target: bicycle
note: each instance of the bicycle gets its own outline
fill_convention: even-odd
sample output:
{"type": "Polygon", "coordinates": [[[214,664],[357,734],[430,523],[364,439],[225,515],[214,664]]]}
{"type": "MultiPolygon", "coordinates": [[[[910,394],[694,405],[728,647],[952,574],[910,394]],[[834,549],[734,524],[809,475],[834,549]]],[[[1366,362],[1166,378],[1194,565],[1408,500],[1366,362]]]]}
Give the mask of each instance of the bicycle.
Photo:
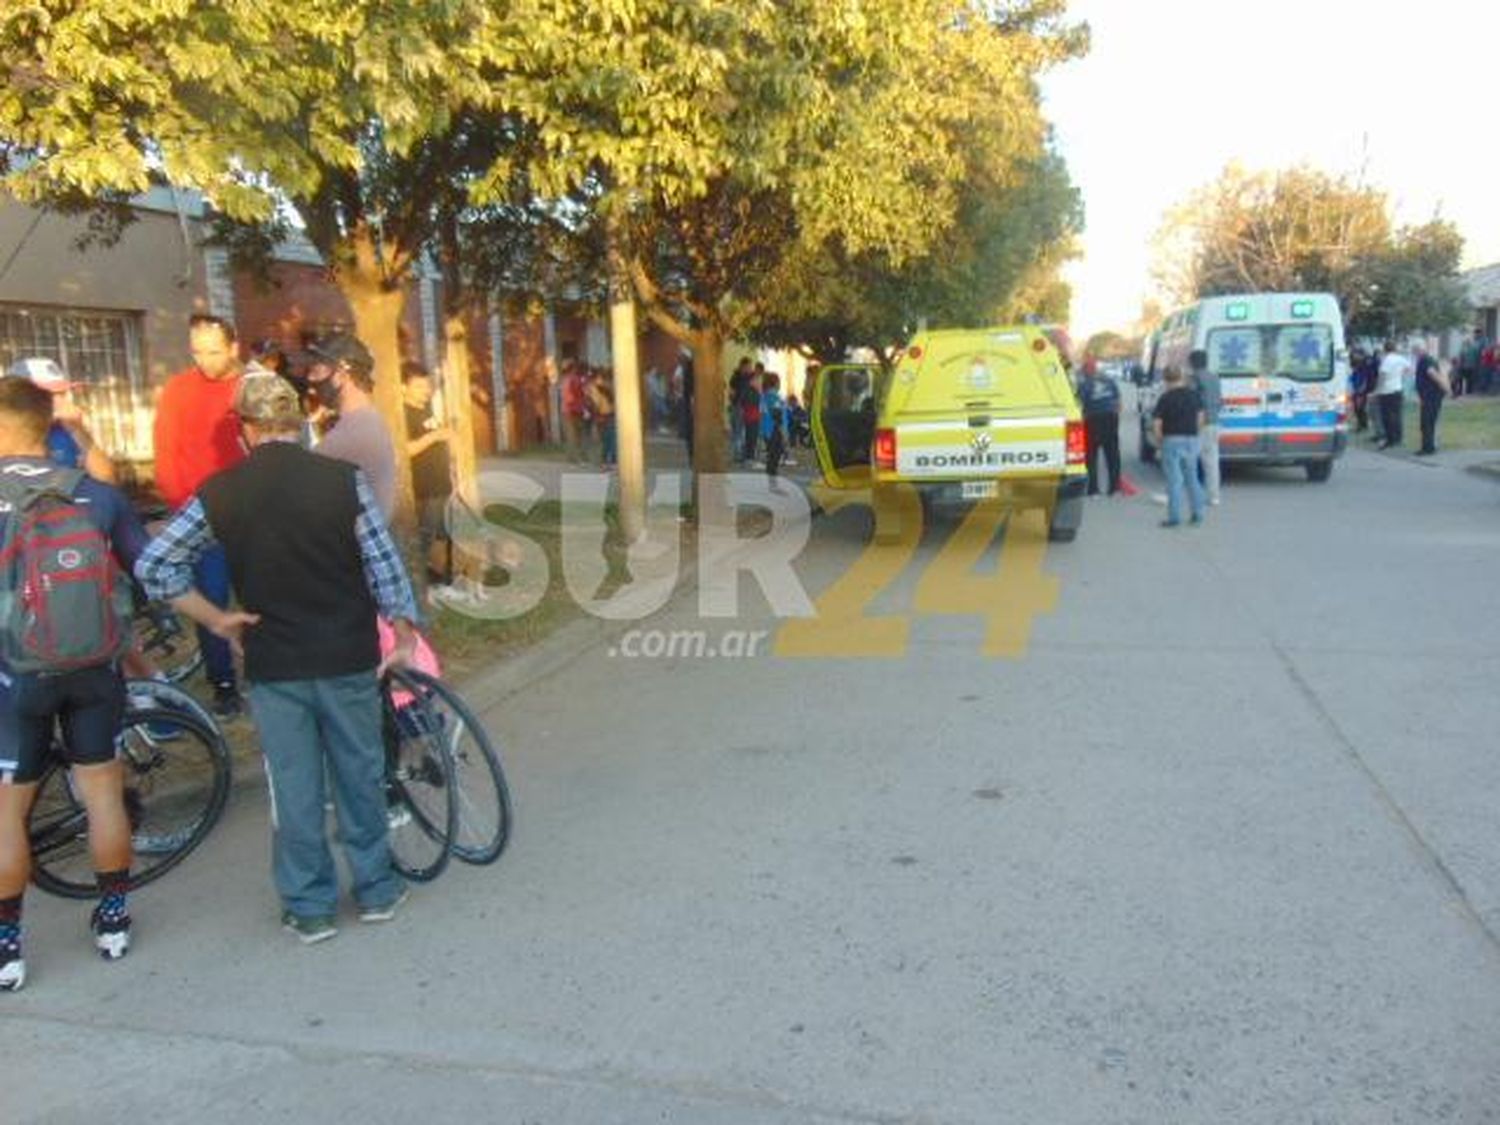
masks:
{"type": "Polygon", "coordinates": [[[191,623],[185,622],[170,606],[154,602],[145,602],[136,609],[131,621],[136,647],[148,657],[169,682],[178,683],[187,680],[203,666],[203,655],[199,647],[197,630],[191,623]]]}
{"type": "Polygon", "coordinates": [[[463,862],[484,866],[497,860],[508,843],[512,819],[511,798],[500,758],[484,729],[454,690],[436,678],[416,669],[405,669],[389,678],[383,686],[387,709],[402,732],[431,737],[445,744],[452,759],[457,823],[449,838],[451,853],[463,862]]]}
{"type": "MultiPolygon", "coordinates": [[[[157,681],[128,681],[124,716],[118,738],[119,757],[125,768],[125,804],[132,828],[133,886],[148,884],[181,863],[206,837],[223,814],[231,786],[231,754],[220,730],[200,704],[180,688],[157,681]]],[[[40,889],[67,898],[86,899],[98,894],[88,845],[86,811],[73,786],[69,770],[56,753],[40,780],[27,823],[33,862],[32,880],[40,889]]]]}
{"type": "Polygon", "coordinates": [[[458,822],[454,761],[450,745],[424,708],[419,696],[423,689],[410,672],[392,669],[381,682],[382,734],[385,758],[385,782],[391,859],[398,872],[414,882],[426,882],[434,879],[447,867],[458,822]]]}

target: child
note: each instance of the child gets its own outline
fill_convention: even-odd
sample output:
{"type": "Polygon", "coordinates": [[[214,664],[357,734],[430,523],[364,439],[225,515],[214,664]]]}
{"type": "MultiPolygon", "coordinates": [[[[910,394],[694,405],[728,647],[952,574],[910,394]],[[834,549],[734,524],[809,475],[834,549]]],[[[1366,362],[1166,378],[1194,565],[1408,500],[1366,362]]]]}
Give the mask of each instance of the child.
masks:
{"type": "Polygon", "coordinates": [[[776,374],[767,372],[764,378],[759,404],[759,419],[761,435],[765,442],[767,476],[773,479],[777,477],[780,464],[786,448],[787,434],[787,407],[779,391],[780,379],[776,374]]]}

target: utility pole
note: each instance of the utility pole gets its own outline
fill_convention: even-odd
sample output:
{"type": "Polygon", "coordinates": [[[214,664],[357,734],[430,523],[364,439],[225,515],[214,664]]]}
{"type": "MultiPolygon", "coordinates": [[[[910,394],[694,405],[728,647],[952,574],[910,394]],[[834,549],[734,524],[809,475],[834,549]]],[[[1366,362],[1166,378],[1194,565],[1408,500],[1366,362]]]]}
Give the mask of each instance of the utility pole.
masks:
{"type": "Polygon", "coordinates": [[[637,543],[645,534],[645,468],[641,386],[638,356],[638,340],[634,294],[617,231],[611,223],[609,246],[609,283],[611,348],[613,356],[616,432],[620,490],[619,509],[622,531],[627,544],[637,543]]]}

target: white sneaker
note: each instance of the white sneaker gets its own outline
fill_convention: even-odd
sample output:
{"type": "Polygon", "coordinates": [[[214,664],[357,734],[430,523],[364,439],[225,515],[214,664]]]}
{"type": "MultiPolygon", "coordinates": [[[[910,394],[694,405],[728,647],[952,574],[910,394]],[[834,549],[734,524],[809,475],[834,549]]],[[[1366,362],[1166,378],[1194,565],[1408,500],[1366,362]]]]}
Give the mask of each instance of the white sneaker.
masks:
{"type": "Polygon", "coordinates": [[[408,899],[410,894],[409,888],[403,886],[397,897],[388,904],[375,906],[360,907],[358,913],[359,920],[363,923],[377,923],[392,920],[400,908],[408,899]]]}
{"type": "Polygon", "coordinates": [[[93,934],[95,946],[105,960],[117,960],[123,958],[129,950],[131,939],[131,920],[127,917],[122,922],[108,923],[103,920],[97,905],[91,916],[90,927],[93,934]]]}
{"type": "Polygon", "coordinates": [[[19,991],[24,985],[26,976],[25,963],[23,958],[18,957],[0,966],[0,991],[19,991]]]}

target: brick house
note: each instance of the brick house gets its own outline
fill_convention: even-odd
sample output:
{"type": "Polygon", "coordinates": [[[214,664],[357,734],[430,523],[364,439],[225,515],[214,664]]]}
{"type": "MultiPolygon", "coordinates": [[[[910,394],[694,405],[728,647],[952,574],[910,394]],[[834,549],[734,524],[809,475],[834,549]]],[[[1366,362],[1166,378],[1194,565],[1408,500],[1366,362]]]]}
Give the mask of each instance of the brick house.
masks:
{"type": "MultiPolygon", "coordinates": [[[[154,392],[170,374],[188,364],[186,322],[194,311],[209,311],[233,320],[246,346],[270,338],[293,354],[320,335],[353,327],[348,306],[311,244],[295,240],[279,248],[266,278],[232,270],[225,252],[204,246],[207,214],[196,193],[161,188],[135,200],[136,219],[115,245],[76,250],[73,243],[87,228],[82,221],[0,198],[0,366],[35,354],[57,359],[79,383],[78,396],[100,442],[128,468],[143,469],[150,461],[154,392]]],[[[516,451],[558,438],[556,370],[564,359],[607,364],[610,344],[604,322],[563,302],[539,316],[504,315],[496,302],[486,314],[472,317],[468,326],[476,453],[516,451]]],[[[414,279],[400,326],[403,353],[442,371],[441,284],[432,276],[414,279]]],[[[677,342],[653,327],[641,334],[641,369],[671,370],[676,364],[677,342]]]]}

